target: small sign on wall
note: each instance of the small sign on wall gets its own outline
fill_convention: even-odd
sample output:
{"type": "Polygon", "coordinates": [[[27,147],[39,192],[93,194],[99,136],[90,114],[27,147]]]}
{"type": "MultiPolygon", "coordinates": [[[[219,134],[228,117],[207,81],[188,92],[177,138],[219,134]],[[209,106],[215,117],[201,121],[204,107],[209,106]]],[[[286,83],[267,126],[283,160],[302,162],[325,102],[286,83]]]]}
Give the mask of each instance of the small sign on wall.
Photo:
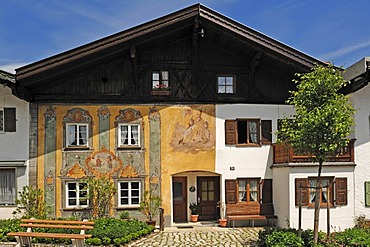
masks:
{"type": "Polygon", "coordinates": [[[230,166],[230,171],[235,171],[235,167],[234,166],[230,166]]]}

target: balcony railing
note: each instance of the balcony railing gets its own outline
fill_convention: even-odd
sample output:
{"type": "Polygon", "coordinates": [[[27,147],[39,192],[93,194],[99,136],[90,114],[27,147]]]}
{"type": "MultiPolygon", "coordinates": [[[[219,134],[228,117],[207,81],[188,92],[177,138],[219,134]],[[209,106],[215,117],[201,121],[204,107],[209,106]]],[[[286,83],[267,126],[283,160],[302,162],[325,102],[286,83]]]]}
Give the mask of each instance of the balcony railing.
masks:
{"type": "MultiPolygon", "coordinates": [[[[272,143],[273,149],[273,164],[290,163],[299,163],[312,162],[312,157],[308,155],[300,155],[295,153],[292,147],[286,144],[280,143],[272,143]]],[[[327,162],[354,162],[354,140],[350,140],[347,146],[340,149],[335,156],[328,158],[327,162]]]]}

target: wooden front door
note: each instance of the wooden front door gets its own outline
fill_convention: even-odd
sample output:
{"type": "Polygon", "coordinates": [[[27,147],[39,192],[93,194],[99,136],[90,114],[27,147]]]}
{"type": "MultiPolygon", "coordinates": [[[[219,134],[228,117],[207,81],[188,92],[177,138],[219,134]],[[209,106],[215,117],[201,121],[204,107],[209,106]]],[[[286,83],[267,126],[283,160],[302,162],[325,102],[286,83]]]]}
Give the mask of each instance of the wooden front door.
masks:
{"type": "Polygon", "coordinates": [[[187,177],[173,177],[172,187],[173,189],[173,218],[174,222],[187,222],[187,189],[186,191],[187,185],[187,177]]]}
{"type": "Polygon", "coordinates": [[[216,206],[220,199],[220,177],[197,177],[197,194],[198,206],[199,220],[216,220],[219,215],[219,208],[216,206]]]}

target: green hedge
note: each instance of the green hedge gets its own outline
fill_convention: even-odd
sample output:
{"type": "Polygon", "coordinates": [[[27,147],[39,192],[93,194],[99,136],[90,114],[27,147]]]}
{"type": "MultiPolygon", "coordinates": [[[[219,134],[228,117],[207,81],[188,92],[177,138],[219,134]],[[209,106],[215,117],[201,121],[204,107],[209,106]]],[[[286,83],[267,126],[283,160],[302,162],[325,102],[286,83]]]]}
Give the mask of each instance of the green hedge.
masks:
{"type": "MultiPolygon", "coordinates": [[[[86,231],[87,234],[92,234],[92,238],[86,240],[86,245],[106,245],[113,244],[117,245],[124,244],[150,233],[154,231],[154,227],[150,226],[143,222],[134,219],[132,220],[124,220],[112,218],[95,219],[94,229],[86,231]]],[[[9,219],[7,220],[0,220],[0,242],[14,242],[16,238],[5,235],[9,232],[25,231],[27,229],[19,227],[20,219],[9,219]]],[[[33,241],[39,243],[58,244],[70,244],[72,240],[68,239],[38,238],[33,241]]],[[[80,230],[64,229],[59,229],[37,228],[33,230],[38,232],[61,233],[75,233],[79,234],[80,230]]]]}
{"type": "MultiPolygon", "coordinates": [[[[302,231],[301,236],[302,237],[298,237],[298,233],[296,229],[289,229],[271,228],[260,231],[258,239],[257,244],[262,247],[282,247],[286,246],[309,247],[314,247],[313,236],[313,230],[308,230],[302,231]]],[[[326,234],[322,232],[319,232],[319,241],[316,247],[328,247],[347,246],[345,247],[360,246],[364,247],[366,246],[370,246],[370,229],[365,229],[351,228],[345,230],[341,232],[333,232],[330,237],[330,241],[326,241],[326,234]]]]}

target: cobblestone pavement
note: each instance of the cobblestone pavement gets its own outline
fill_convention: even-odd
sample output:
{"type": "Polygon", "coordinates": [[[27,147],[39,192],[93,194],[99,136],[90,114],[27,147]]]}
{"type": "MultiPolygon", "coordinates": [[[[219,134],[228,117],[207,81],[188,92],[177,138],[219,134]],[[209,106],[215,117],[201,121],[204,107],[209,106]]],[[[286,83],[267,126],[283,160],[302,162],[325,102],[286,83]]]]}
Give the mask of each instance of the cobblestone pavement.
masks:
{"type": "Polygon", "coordinates": [[[151,247],[158,246],[162,247],[183,246],[200,246],[215,247],[219,246],[228,247],[251,246],[256,246],[255,243],[258,237],[258,232],[264,228],[250,227],[226,228],[208,226],[180,229],[176,227],[165,228],[164,232],[156,232],[129,245],[130,246],[140,246],[151,247]]]}

